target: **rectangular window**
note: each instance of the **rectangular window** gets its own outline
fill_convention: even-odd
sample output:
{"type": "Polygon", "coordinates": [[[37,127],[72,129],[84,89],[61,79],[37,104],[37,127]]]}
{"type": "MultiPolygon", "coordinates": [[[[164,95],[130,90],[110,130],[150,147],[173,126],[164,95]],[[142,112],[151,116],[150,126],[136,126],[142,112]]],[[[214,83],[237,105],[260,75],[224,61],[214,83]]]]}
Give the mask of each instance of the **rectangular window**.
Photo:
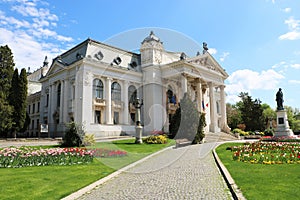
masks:
{"type": "Polygon", "coordinates": [[[37,124],[36,122],[37,126],[36,126],[38,130],[39,126],[39,119],[37,119],[37,124]]]}
{"type": "Polygon", "coordinates": [[[37,111],[39,114],[40,110],[40,102],[38,102],[37,107],[37,111]]]}
{"type": "Polygon", "coordinates": [[[101,124],[101,111],[97,111],[99,110],[95,111],[95,123],[97,124],[101,124]]]}
{"type": "Polygon", "coordinates": [[[114,124],[119,124],[119,112],[114,112],[114,117],[113,118],[114,124]]]}
{"type": "Polygon", "coordinates": [[[46,107],[48,107],[49,101],[49,94],[47,94],[46,97],[46,107]]]}
{"type": "Polygon", "coordinates": [[[31,123],[31,128],[33,131],[34,127],[34,120],[32,120],[31,123]]]}
{"type": "Polygon", "coordinates": [[[32,113],[35,113],[35,104],[33,104],[32,107],[32,113]]]}
{"type": "Polygon", "coordinates": [[[31,107],[32,106],[28,105],[28,114],[32,113],[31,112],[31,107]]]}
{"type": "Polygon", "coordinates": [[[48,118],[46,117],[44,117],[44,124],[48,124],[48,118]]]}

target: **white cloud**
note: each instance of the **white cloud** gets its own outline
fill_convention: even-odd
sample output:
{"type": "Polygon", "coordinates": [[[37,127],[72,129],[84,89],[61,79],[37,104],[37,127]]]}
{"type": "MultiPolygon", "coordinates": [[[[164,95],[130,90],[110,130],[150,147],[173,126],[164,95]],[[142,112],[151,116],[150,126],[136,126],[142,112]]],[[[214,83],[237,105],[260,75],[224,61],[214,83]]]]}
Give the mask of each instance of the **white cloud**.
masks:
{"type": "Polygon", "coordinates": [[[225,59],[225,58],[229,56],[231,54],[228,52],[223,52],[222,57],[221,55],[220,60],[222,63],[225,59]]]}
{"type": "Polygon", "coordinates": [[[281,10],[286,13],[290,13],[291,12],[291,8],[289,7],[285,8],[281,10]]]}
{"type": "Polygon", "coordinates": [[[300,20],[296,20],[292,17],[291,17],[287,20],[285,20],[285,24],[287,24],[290,30],[294,30],[298,28],[299,26],[300,20]]]}
{"type": "Polygon", "coordinates": [[[217,50],[214,48],[209,48],[208,51],[211,55],[213,55],[217,53],[217,50]]]}
{"type": "Polygon", "coordinates": [[[13,5],[10,9],[13,13],[11,16],[7,16],[4,11],[0,11],[0,44],[7,44],[11,49],[14,55],[14,60],[17,68],[30,67],[34,69],[41,66],[44,58],[47,55],[50,60],[58,54],[62,52],[61,44],[67,45],[74,40],[70,37],[61,35],[55,31],[59,18],[48,9],[49,4],[38,0],[33,0],[29,1],[23,0],[2,0],[2,3],[9,2],[7,6],[13,5]]]}
{"type": "Polygon", "coordinates": [[[296,20],[292,17],[291,17],[287,20],[285,20],[285,24],[287,24],[290,31],[280,36],[279,37],[280,40],[295,40],[300,39],[300,29],[299,31],[300,24],[300,20],[296,20]]]}
{"type": "Polygon", "coordinates": [[[287,68],[288,66],[286,62],[285,61],[281,61],[281,62],[276,64],[271,67],[272,69],[281,68],[282,67],[287,68]]]}
{"type": "Polygon", "coordinates": [[[300,64],[296,63],[298,64],[291,64],[291,67],[296,69],[300,69],[300,64]]]}
{"type": "Polygon", "coordinates": [[[266,71],[258,72],[247,69],[243,69],[245,70],[239,70],[232,73],[227,80],[228,80],[229,84],[227,84],[227,92],[230,94],[235,94],[246,91],[257,90],[272,90],[276,88],[279,82],[279,80],[284,78],[285,77],[272,69],[270,69],[266,71]]]}
{"type": "Polygon", "coordinates": [[[292,84],[300,84],[300,80],[289,80],[288,82],[292,84]]]}
{"type": "Polygon", "coordinates": [[[17,65],[18,63],[17,67],[22,68],[26,67],[24,68],[30,67],[33,69],[41,66],[43,61],[44,56],[47,55],[51,57],[55,57],[55,52],[53,52],[50,48],[46,48],[42,46],[39,42],[35,41],[34,38],[23,31],[18,31],[14,32],[1,28],[0,27],[0,32],[4,34],[0,34],[0,43],[3,44],[7,44],[11,49],[14,55],[14,60],[17,65]]]}
{"type": "Polygon", "coordinates": [[[271,67],[273,69],[281,69],[285,70],[289,68],[300,69],[300,64],[298,63],[293,63],[289,62],[289,63],[284,61],[280,61],[282,62],[276,64],[271,67]]]}

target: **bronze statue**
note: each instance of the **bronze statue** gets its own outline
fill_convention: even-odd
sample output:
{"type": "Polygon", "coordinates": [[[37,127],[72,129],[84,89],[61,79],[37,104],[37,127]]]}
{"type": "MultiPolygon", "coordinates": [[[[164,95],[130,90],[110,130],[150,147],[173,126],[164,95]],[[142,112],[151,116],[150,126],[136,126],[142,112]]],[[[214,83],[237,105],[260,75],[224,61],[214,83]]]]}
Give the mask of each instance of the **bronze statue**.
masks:
{"type": "Polygon", "coordinates": [[[277,110],[284,110],[283,103],[284,102],[283,97],[282,89],[280,87],[278,91],[276,94],[277,108],[277,110]]]}

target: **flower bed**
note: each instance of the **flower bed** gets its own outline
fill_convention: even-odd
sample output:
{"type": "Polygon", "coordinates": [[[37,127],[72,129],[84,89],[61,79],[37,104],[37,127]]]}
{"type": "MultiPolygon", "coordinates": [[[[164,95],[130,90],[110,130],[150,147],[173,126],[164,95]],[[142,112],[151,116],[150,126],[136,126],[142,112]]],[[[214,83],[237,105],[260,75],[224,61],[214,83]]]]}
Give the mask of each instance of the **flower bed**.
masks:
{"type": "Polygon", "coordinates": [[[265,141],[278,142],[298,142],[300,141],[300,137],[296,136],[283,136],[279,137],[273,136],[264,136],[260,138],[261,141],[265,141]]]}
{"type": "Polygon", "coordinates": [[[111,150],[102,148],[98,148],[96,149],[92,149],[94,157],[104,158],[115,157],[120,157],[128,155],[126,151],[116,150],[111,150]]]}
{"type": "Polygon", "coordinates": [[[250,163],[269,164],[281,164],[286,163],[290,164],[295,163],[300,163],[300,143],[296,142],[257,142],[253,143],[249,143],[242,146],[234,146],[230,148],[233,153],[233,160],[250,163]]]}
{"type": "Polygon", "coordinates": [[[93,158],[93,152],[84,148],[57,148],[41,149],[26,147],[15,148],[14,146],[9,148],[5,148],[0,151],[0,168],[15,168],[33,166],[59,165],[70,165],[86,163],[92,162],[93,158]]]}

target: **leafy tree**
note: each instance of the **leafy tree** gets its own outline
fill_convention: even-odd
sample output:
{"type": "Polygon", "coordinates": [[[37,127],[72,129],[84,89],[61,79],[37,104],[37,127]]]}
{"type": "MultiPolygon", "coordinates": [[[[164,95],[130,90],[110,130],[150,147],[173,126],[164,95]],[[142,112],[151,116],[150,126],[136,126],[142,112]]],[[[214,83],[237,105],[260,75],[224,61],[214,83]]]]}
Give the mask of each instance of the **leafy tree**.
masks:
{"type": "Polygon", "coordinates": [[[287,115],[290,128],[294,131],[299,131],[300,129],[300,119],[299,121],[296,117],[299,113],[298,114],[296,109],[295,111],[292,107],[288,106],[284,106],[286,111],[287,111],[287,115]]]}
{"type": "Polygon", "coordinates": [[[236,105],[234,105],[227,103],[226,107],[227,119],[228,126],[232,128],[232,130],[236,128],[237,128],[238,124],[241,124],[242,122],[241,113],[239,109],[238,109],[236,105]]]}
{"type": "Polygon", "coordinates": [[[246,125],[246,129],[247,131],[264,130],[263,115],[262,117],[263,110],[261,106],[261,101],[257,99],[253,100],[252,101],[252,97],[248,95],[248,93],[241,92],[239,96],[241,99],[242,100],[238,103],[238,107],[241,113],[242,122],[246,125]]]}
{"type": "Polygon", "coordinates": [[[263,118],[265,125],[266,129],[268,127],[268,123],[273,122],[271,121],[276,120],[277,117],[276,112],[267,104],[265,103],[261,105],[263,110],[263,118]]]}

